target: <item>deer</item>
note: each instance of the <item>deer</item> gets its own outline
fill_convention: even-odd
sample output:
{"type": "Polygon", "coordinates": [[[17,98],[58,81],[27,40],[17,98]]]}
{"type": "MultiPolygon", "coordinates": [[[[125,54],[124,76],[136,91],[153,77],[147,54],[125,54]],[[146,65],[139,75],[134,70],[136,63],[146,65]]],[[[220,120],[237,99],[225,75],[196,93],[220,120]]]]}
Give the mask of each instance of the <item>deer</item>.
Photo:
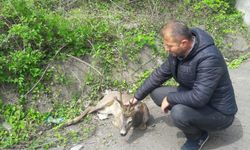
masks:
{"type": "Polygon", "coordinates": [[[112,123],[113,125],[119,129],[120,129],[120,134],[121,136],[125,136],[127,134],[131,127],[134,128],[138,128],[142,130],[144,130],[147,128],[147,124],[150,117],[150,115],[149,110],[147,106],[144,102],[140,101],[138,103],[134,104],[125,105],[125,103],[129,103],[129,100],[134,97],[126,92],[112,91],[108,91],[104,96],[97,104],[96,106],[90,106],[88,107],[78,116],[65,122],[61,127],[65,127],[74,124],[78,123],[82,118],[89,114],[97,112],[98,117],[102,120],[108,118],[109,114],[114,116],[112,123]]]}
{"type": "Polygon", "coordinates": [[[122,101],[117,100],[120,105],[122,110],[122,114],[120,115],[120,119],[121,121],[118,127],[120,127],[120,135],[124,136],[127,134],[131,127],[136,128],[140,128],[138,129],[145,130],[147,127],[147,123],[149,119],[150,115],[149,110],[147,106],[144,102],[139,102],[136,104],[134,104],[124,105],[122,101]]]}
{"type": "Polygon", "coordinates": [[[97,112],[98,117],[103,119],[107,118],[110,114],[114,116],[112,123],[116,127],[120,130],[120,134],[121,136],[125,136],[127,134],[131,127],[134,128],[138,128],[144,131],[147,127],[147,123],[150,117],[150,115],[149,110],[147,106],[144,102],[140,101],[136,104],[132,104],[126,105],[124,104],[134,97],[126,92],[113,91],[110,91],[104,96],[96,106],[92,107],[88,113],[89,114],[95,112],[97,112]]]}

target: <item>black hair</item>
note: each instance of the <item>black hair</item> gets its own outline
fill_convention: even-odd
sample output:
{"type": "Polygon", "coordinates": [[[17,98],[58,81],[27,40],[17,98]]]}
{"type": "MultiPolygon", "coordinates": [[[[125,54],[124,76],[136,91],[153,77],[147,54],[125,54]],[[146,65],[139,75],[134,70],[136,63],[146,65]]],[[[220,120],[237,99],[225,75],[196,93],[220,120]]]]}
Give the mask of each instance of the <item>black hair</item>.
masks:
{"type": "Polygon", "coordinates": [[[184,38],[190,40],[192,40],[192,35],[191,31],[188,26],[184,23],[180,21],[172,20],[170,22],[166,23],[163,27],[161,31],[161,35],[164,36],[165,32],[166,29],[170,29],[170,33],[169,33],[172,38],[176,41],[179,42],[180,40],[180,38],[184,38]]]}

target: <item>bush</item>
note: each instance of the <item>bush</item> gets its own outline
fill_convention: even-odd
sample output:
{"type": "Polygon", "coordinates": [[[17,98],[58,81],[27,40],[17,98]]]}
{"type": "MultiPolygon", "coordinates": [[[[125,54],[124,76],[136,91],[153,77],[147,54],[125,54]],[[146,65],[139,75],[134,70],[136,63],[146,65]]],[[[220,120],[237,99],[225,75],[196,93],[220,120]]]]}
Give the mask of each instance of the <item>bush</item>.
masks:
{"type": "MultiPolygon", "coordinates": [[[[127,83],[125,80],[119,81],[113,76],[113,70],[119,68],[122,72],[129,62],[131,63],[138,62],[140,57],[138,55],[145,46],[149,47],[154,54],[161,55],[167,58],[160,41],[157,41],[159,29],[170,17],[182,20],[188,20],[190,26],[202,25],[214,36],[217,46],[223,50],[229,47],[224,42],[224,37],[229,33],[234,33],[244,30],[241,15],[233,6],[234,0],[202,0],[196,1],[186,0],[179,2],[172,0],[169,2],[159,0],[154,1],[127,3],[127,1],[99,1],[101,0],[88,1],[78,2],[79,9],[70,10],[68,6],[62,6],[65,1],[57,0],[1,0],[0,5],[3,6],[0,10],[0,84],[11,84],[17,87],[20,100],[20,104],[4,104],[0,100],[0,112],[6,120],[14,129],[10,132],[0,127],[0,137],[5,137],[0,140],[0,147],[10,147],[22,141],[27,141],[31,139],[33,133],[37,130],[37,126],[43,126],[44,119],[49,115],[56,117],[63,117],[67,119],[76,115],[80,112],[81,106],[77,101],[78,97],[76,95],[70,103],[65,103],[60,100],[54,103],[53,107],[54,111],[49,114],[42,114],[32,108],[26,108],[26,95],[31,89],[35,83],[39,82],[31,95],[41,92],[50,95],[46,82],[51,83],[53,72],[48,70],[49,73],[45,73],[47,66],[54,61],[63,58],[69,54],[80,57],[88,56],[92,58],[91,64],[99,66],[102,77],[97,77],[91,73],[85,77],[85,84],[90,88],[89,99],[97,99],[103,89],[115,88],[118,89],[128,89],[130,85],[133,93],[149,75],[152,70],[143,72],[134,83],[127,83]]],[[[166,85],[177,85],[172,80],[166,85]]],[[[236,61],[231,65],[234,66],[242,61],[236,61]]]]}

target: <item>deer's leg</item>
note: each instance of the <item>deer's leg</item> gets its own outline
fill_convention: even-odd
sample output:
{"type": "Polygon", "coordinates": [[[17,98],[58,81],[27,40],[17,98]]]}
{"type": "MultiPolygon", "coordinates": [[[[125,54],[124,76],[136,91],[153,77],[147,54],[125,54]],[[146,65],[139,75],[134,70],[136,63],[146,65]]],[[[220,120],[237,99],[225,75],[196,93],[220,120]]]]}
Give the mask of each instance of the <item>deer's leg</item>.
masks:
{"type": "Polygon", "coordinates": [[[113,125],[118,128],[122,125],[121,124],[118,116],[115,116],[112,122],[113,125]]]}
{"type": "Polygon", "coordinates": [[[147,127],[146,123],[142,123],[138,128],[141,130],[143,130],[147,129],[147,127]]]}

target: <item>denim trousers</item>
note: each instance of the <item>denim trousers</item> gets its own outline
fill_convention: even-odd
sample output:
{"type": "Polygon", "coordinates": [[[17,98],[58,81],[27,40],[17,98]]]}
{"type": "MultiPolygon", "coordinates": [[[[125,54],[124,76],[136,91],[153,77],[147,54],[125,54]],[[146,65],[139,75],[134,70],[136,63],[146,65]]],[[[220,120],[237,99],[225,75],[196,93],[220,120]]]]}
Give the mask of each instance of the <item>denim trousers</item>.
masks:
{"type": "MultiPolygon", "coordinates": [[[[196,139],[201,136],[202,132],[206,131],[208,132],[212,131],[216,131],[224,129],[230,126],[232,123],[234,119],[234,115],[225,115],[213,108],[208,105],[200,108],[193,108],[185,105],[179,104],[177,104],[171,107],[170,113],[171,119],[172,119],[175,126],[181,130],[182,130],[185,135],[188,139],[196,139]]],[[[156,105],[161,106],[161,105],[163,98],[167,96],[169,92],[176,92],[178,88],[172,87],[163,86],[158,88],[157,88],[150,93],[150,97],[152,98],[156,105]]]]}

